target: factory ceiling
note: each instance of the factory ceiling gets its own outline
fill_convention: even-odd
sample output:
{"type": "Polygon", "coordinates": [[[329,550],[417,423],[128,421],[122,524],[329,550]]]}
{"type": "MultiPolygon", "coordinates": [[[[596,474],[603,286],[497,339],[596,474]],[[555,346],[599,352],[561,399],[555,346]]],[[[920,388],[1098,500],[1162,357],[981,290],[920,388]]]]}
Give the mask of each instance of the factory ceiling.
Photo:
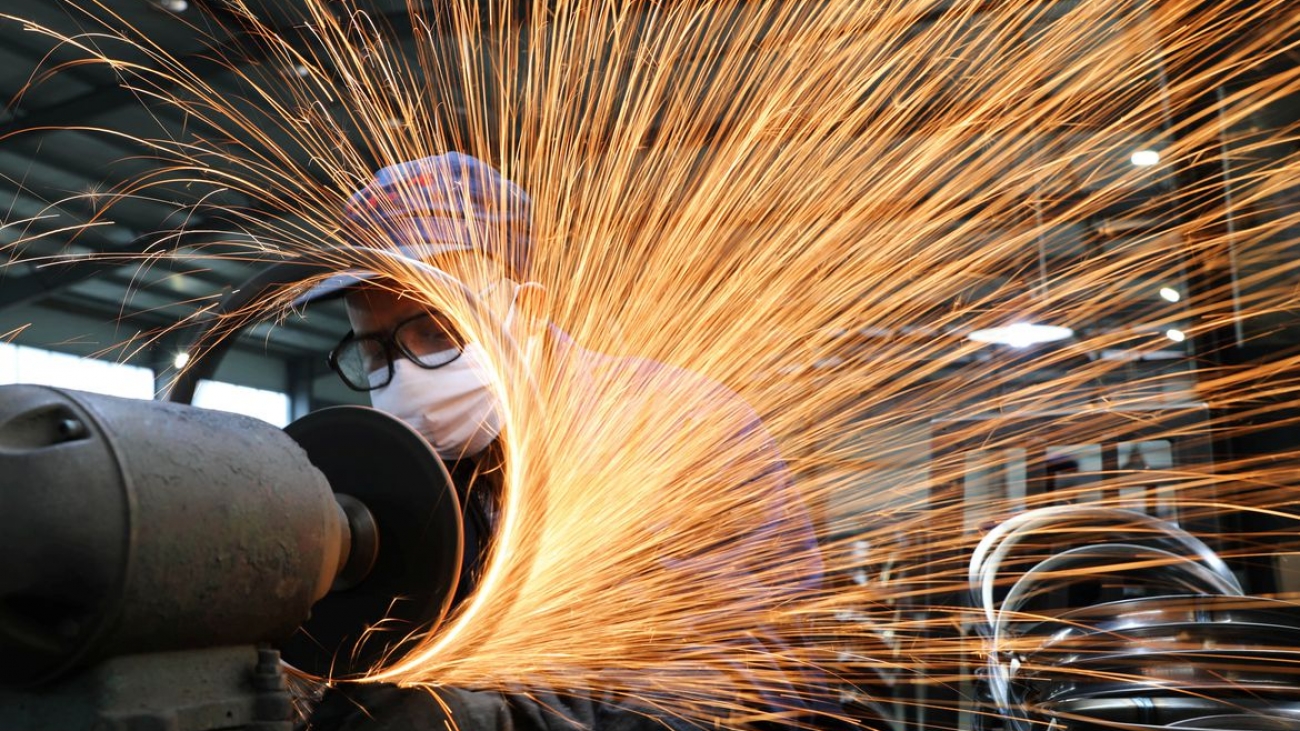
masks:
{"type": "MultiPolygon", "coordinates": [[[[221,215],[224,207],[268,218],[287,216],[207,183],[185,180],[150,186],[144,195],[127,189],[167,170],[147,140],[206,138],[213,151],[222,149],[210,129],[103,63],[82,63],[96,52],[123,64],[167,71],[178,80],[161,92],[187,94],[179,79],[191,73],[247,118],[267,134],[262,148],[279,147],[306,169],[307,152],[269,120],[265,104],[249,101],[249,78],[274,85],[276,74],[298,71],[279,68],[225,0],[5,0],[0,15],[0,121],[0,338],[83,354],[146,360],[144,353],[156,349],[165,360],[190,341],[197,328],[175,329],[218,303],[278,259],[241,255],[251,244],[247,223],[221,215]],[[105,324],[105,332],[67,340],[65,329],[41,327],[50,312],[82,317],[105,324]],[[108,35],[105,30],[133,29],[128,35],[148,41],[134,45],[108,35]],[[37,30],[38,26],[75,41],[64,43],[37,30]]],[[[244,328],[240,346],[283,360],[312,358],[314,374],[324,362],[323,355],[348,328],[340,303],[327,301],[278,321],[244,328]]],[[[302,50],[313,42],[301,24],[300,3],[270,2],[258,5],[259,18],[274,33],[302,50]]],[[[409,46],[411,26],[405,0],[367,2],[372,20],[409,46]]]]}
{"type": "MultiPolygon", "coordinates": [[[[264,268],[267,262],[230,258],[162,256],[161,252],[212,251],[246,242],[246,233],[211,212],[248,203],[217,188],[179,183],[151,189],[148,196],[121,198],[122,187],[147,176],[160,165],[140,139],[191,135],[198,122],[124,84],[122,78],[104,65],[61,65],[85,56],[84,50],[62,45],[12,19],[0,22],[0,97],[7,101],[0,118],[0,336],[37,320],[36,312],[64,312],[109,322],[125,341],[163,331],[217,302],[264,268]],[[90,128],[113,130],[121,135],[108,135],[90,128]]],[[[159,53],[173,59],[232,100],[242,99],[241,74],[257,74],[265,59],[239,37],[238,22],[222,23],[225,5],[221,0],[100,0],[99,16],[109,12],[157,45],[157,53],[97,36],[84,39],[125,63],[156,64],[159,53]]],[[[1044,234],[1029,258],[1037,260],[1029,270],[1051,271],[1054,262],[1076,262],[1135,236],[1150,236],[1163,222],[1129,215],[1151,191],[1134,190],[1132,198],[1117,197],[1112,210],[1044,234]]],[[[282,322],[263,324],[244,334],[244,340],[280,358],[320,357],[348,327],[336,302],[282,322]]],[[[46,0],[7,0],[2,11],[73,36],[96,29],[74,3],[46,0]]],[[[1108,327],[1121,326],[1158,300],[1163,282],[1134,282],[1134,301],[1110,311],[1108,327]]],[[[1124,158],[1081,170],[1076,195],[1087,195],[1087,183],[1104,184],[1110,171],[1131,163],[1124,158]]],[[[406,16],[404,0],[386,0],[374,5],[399,29],[406,16]]],[[[273,11],[262,19],[291,38],[301,34],[288,13],[276,18],[273,11]]],[[[1044,144],[1068,147],[1069,139],[1044,131],[1044,144]]],[[[993,222],[984,234],[994,238],[1002,233],[993,222]]],[[[1011,269],[1026,270],[1026,262],[1007,262],[1011,269]]],[[[281,211],[255,210],[255,215],[278,216],[281,211]]],[[[183,332],[169,340],[169,348],[184,340],[183,332]]],[[[278,139],[285,149],[295,149],[291,140],[278,139]]],[[[867,340],[882,333],[863,333],[867,340]]]]}
{"type": "MultiPolygon", "coordinates": [[[[172,352],[187,341],[191,333],[167,331],[213,305],[265,268],[267,261],[241,261],[242,256],[185,258],[185,252],[239,251],[249,242],[247,234],[212,212],[246,202],[206,186],[177,183],[150,189],[145,196],[123,195],[124,187],[164,167],[142,140],[181,137],[195,131],[195,121],[123,83],[123,79],[102,64],[70,64],[87,53],[56,41],[11,18],[0,22],[0,95],[7,103],[0,112],[0,266],[0,335],[31,325],[28,342],[86,352],[75,343],[43,343],[39,334],[44,313],[63,313],[103,322],[125,346],[114,357],[132,357],[160,332],[172,352]]],[[[165,54],[230,98],[239,98],[238,75],[260,62],[228,28],[221,26],[222,4],[164,0],[108,0],[95,14],[117,14],[114,23],[135,28],[157,46],[155,53],[99,36],[84,35],[80,41],[124,62],[157,66],[156,55],[165,54]]],[[[247,329],[243,342],[276,358],[319,357],[348,329],[338,304],[315,307],[309,315],[247,329]]],[[[1,11],[72,37],[96,32],[97,26],[71,3],[41,0],[8,0],[1,11]]],[[[95,346],[109,352],[113,343],[100,338],[95,346]]],[[[266,210],[255,215],[276,216],[281,212],[266,210]]]]}

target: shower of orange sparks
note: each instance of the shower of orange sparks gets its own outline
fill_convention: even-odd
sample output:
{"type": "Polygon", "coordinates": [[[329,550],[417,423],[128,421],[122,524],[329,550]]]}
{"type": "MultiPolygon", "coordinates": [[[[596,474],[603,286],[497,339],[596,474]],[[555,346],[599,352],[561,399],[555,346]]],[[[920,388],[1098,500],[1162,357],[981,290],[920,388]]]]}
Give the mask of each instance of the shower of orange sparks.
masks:
{"type": "MultiPolygon", "coordinates": [[[[82,1],[88,35],[68,39],[30,24],[115,70],[143,97],[174,107],[194,121],[192,137],[140,139],[167,167],[116,191],[127,198],[176,181],[237,191],[280,218],[227,209],[253,236],[235,242],[250,257],[305,255],[380,270],[453,316],[488,348],[505,405],[508,481],[502,533],[476,598],[409,655],[372,673],[371,679],[434,685],[596,688],[650,701],[671,712],[698,717],[787,688],[809,666],[850,679],[881,669],[906,682],[952,684],[969,676],[966,613],[950,603],[982,526],[962,488],[971,443],[997,464],[1039,435],[1014,428],[1027,414],[1052,413],[1052,444],[1176,440],[1205,448],[1211,433],[1241,434],[1284,417],[1297,392],[1294,357],[1241,369],[1184,371],[1125,382],[1127,362],[1098,353],[1158,349],[1165,328],[1180,326],[1195,343],[1235,321],[1270,323],[1293,307],[1295,184],[1300,167],[1292,129],[1241,132],[1252,114],[1300,89],[1293,49],[1300,20],[1284,0],[1247,4],[1083,0],[1069,3],[813,2],[453,2],[411,7],[409,42],[355,4],[304,0],[300,38],[275,33],[248,2],[228,3],[248,41],[277,63],[236,67],[254,111],[223,97],[113,12],[110,2],[82,1]],[[418,269],[375,253],[335,248],[342,201],[379,166],[456,149],[490,160],[533,195],[535,279],[550,287],[548,316],[587,348],[656,359],[727,384],[758,411],[797,475],[802,499],[815,509],[830,577],[860,567],[854,541],[871,543],[870,563],[900,566],[886,581],[838,582],[817,593],[779,590],[798,578],[779,539],[746,556],[747,573],[716,571],[706,581],[657,569],[667,560],[699,560],[722,535],[749,533],[780,497],[737,486],[759,469],[714,426],[663,418],[696,407],[699,393],[672,382],[573,382],[558,358],[518,349],[467,301],[418,269]],[[1137,194],[1135,215],[1160,221],[1153,229],[1046,268],[1038,257],[1044,240],[1137,194]],[[1134,286],[1194,269],[1211,283],[1231,252],[1241,276],[1235,296],[1213,283],[1189,303],[1150,306],[1139,329],[1089,327],[1120,316],[1134,286]],[[1014,317],[1073,326],[1076,339],[1018,360],[991,355],[964,335],[1014,317]],[[1270,214],[1236,227],[1193,166],[1223,145],[1249,163],[1228,172],[1236,206],[1270,214]],[[1135,142],[1162,151],[1154,169],[1127,165],[1135,142]],[[755,627],[781,635],[762,658],[747,654],[755,627]],[[114,56],[114,40],[148,57],[138,64],[114,56]],[[838,639],[809,648],[809,634],[838,639]]],[[[1149,470],[1150,497],[1119,490],[987,497],[982,521],[1062,498],[1126,505],[1160,499],[1190,525],[1230,512],[1290,514],[1295,455],[1149,470]]],[[[281,315],[293,291],[234,315],[238,322],[281,315]]]]}

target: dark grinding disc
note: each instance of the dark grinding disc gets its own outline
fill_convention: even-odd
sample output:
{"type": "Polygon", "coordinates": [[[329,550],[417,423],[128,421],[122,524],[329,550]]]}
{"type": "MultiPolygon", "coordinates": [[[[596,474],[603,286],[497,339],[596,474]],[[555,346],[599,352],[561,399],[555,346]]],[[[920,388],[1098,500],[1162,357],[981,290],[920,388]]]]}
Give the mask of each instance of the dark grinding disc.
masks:
{"type": "Polygon", "coordinates": [[[455,592],[461,566],[463,547],[461,512],[454,488],[445,466],[423,438],[403,422],[377,410],[358,406],[339,406],[316,411],[286,426],[284,431],[305,449],[312,464],[325,475],[335,493],[351,495],[365,505],[373,516],[379,532],[379,550],[372,571],[354,587],[332,591],[314,605],[311,618],[280,648],[286,662],[310,674],[340,678],[357,675],[401,657],[416,645],[411,633],[428,634],[444,618],[455,592]]]}

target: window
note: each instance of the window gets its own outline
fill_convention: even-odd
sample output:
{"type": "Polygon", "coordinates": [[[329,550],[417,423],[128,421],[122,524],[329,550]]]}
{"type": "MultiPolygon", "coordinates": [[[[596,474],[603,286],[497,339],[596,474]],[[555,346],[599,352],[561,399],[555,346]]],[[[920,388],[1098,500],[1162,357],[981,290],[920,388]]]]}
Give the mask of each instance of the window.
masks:
{"type": "Polygon", "coordinates": [[[242,386],[219,381],[199,380],[193,400],[193,405],[205,408],[243,414],[269,422],[278,427],[283,427],[290,422],[290,401],[286,394],[279,392],[242,386]]]}
{"type": "Polygon", "coordinates": [[[0,343],[0,383],[22,383],[53,386],[128,398],[150,399],[154,397],[154,375],[150,368],[67,354],[7,343],[0,343]]]}
{"type": "MultiPolygon", "coordinates": [[[[128,398],[153,399],[155,395],[154,374],[150,368],[55,352],[37,348],[0,342],[0,384],[26,384],[45,385],[128,398]]],[[[194,406],[249,415],[283,428],[290,420],[290,405],[288,396],[280,392],[241,386],[224,382],[203,380],[198,385],[193,402],[194,406]]]]}

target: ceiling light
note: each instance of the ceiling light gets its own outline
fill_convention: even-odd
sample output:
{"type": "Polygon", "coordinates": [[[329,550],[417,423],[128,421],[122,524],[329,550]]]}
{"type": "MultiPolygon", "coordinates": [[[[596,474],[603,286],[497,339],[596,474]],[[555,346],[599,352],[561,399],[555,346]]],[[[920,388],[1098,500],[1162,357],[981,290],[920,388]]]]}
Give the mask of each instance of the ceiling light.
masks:
{"type": "Polygon", "coordinates": [[[1176,342],[1183,342],[1186,338],[1186,334],[1182,331],[1178,329],[1172,329],[1172,328],[1165,331],[1165,336],[1169,339],[1176,342]]]}
{"type": "Polygon", "coordinates": [[[175,355],[173,362],[174,367],[181,370],[187,366],[190,360],[190,356],[188,352],[180,352],[175,355]]]}
{"type": "Polygon", "coordinates": [[[188,0],[147,0],[148,4],[157,9],[170,13],[177,14],[185,12],[189,9],[189,4],[188,0]]]}
{"type": "Polygon", "coordinates": [[[1180,292],[1170,287],[1162,287],[1159,291],[1160,297],[1170,302],[1178,302],[1181,298],[1180,292]]]}
{"type": "Polygon", "coordinates": [[[1008,345],[1017,348],[1021,348],[1036,344],[1062,340],[1072,336],[1073,332],[1070,328],[1057,326],[1041,325],[1019,322],[1007,326],[982,329],[970,333],[969,339],[976,342],[1008,345]]]}
{"type": "Polygon", "coordinates": [[[1132,153],[1130,160],[1133,165],[1144,167],[1153,166],[1159,163],[1161,158],[1158,151],[1150,149],[1142,149],[1132,153]]]}

